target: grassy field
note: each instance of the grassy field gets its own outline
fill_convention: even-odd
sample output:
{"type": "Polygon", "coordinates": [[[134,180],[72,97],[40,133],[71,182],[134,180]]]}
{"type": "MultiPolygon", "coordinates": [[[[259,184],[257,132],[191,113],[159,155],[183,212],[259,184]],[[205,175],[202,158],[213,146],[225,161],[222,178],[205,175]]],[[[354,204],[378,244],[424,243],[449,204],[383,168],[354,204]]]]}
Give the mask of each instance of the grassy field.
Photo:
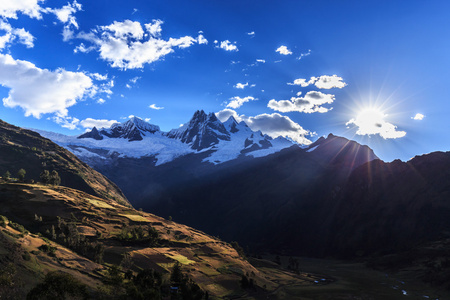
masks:
{"type": "MultiPolygon", "coordinates": [[[[367,268],[364,264],[358,263],[350,263],[341,261],[304,258],[298,258],[301,272],[306,272],[318,275],[323,274],[323,276],[332,277],[335,281],[322,285],[320,280],[308,285],[288,285],[279,287],[275,293],[277,299],[294,299],[302,300],[315,299],[319,300],[332,299],[353,299],[376,300],[381,299],[388,300],[409,299],[407,300],[430,299],[450,299],[450,293],[445,291],[428,286],[414,278],[409,277],[404,274],[389,274],[379,271],[367,268]]],[[[287,258],[282,258],[282,263],[287,264],[287,258]]]]}

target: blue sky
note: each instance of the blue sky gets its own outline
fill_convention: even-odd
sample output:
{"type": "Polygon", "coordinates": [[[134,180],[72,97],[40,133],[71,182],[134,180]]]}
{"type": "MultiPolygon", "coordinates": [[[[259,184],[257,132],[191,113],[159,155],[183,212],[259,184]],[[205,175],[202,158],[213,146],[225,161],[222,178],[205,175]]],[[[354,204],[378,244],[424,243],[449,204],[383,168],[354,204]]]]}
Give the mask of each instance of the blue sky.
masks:
{"type": "Polygon", "coordinates": [[[450,3],[446,1],[364,1],[153,1],[79,0],[75,1],[1,0],[0,5],[0,118],[15,125],[76,135],[95,125],[106,126],[116,121],[121,122],[134,115],[160,126],[165,132],[188,121],[197,109],[214,112],[223,120],[232,115],[247,122],[251,128],[273,136],[285,135],[301,143],[308,143],[329,132],[369,145],[379,157],[387,161],[399,158],[403,160],[428,152],[450,150],[450,139],[448,115],[450,108],[450,17],[450,3]]]}

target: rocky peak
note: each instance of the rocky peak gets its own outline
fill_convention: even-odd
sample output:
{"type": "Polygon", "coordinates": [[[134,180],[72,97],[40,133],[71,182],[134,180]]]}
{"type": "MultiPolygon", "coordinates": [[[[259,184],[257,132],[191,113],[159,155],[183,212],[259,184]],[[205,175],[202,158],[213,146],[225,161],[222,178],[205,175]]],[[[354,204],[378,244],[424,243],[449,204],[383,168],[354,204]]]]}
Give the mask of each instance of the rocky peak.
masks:
{"type": "Polygon", "coordinates": [[[102,140],[103,138],[103,136],[99,133],[98,129],[94,126],[90,132],[87,132],[77,137],[78,139],[87,138],[92,138],[96,140],[102,140]]]}
{"type": "Polygon", "coordinates": [[[124,138],[130,141],[135,141],[142,140],[145,135],[149,133],[153,134],[154,133],[160,131],[159,126],[153,125],[148,123],[141,119],[136,117],[132,117],[132,118],[122,123],[115,123],[109,128],[102,128],[99,132],[95,126],[91,131],[81,135],[77,138],[93,138],[97,140],[102,140],[104,135],[110,138],[124,138]]]}
{"type": "Polygon", "coordinates": [[[336,136],[330,133],[326,138],[321,137],[315,142],[310,145],[305,150],[312,153],[326,163],[335,165],[345,163],[352,163],[351,169],[353,169],[364,163],[374,160],[379,158],[375,154],[372,149],[365,145],[362,145],[354,141],[338,136],[336,136]]]}
{"type": "Polygon", "coordinates": [[[211,147],[216,144],[221,140],[230,140],[230,135],[223,123],[218,120],[214,113],[207,114],[202,110],[197,110],[194,114],[190,121],[180,128],[172,130],[167,134],[168,138],[180,139],[183,143],[192,144],[191,148],[195,150],[200,150],[211,147]]]}

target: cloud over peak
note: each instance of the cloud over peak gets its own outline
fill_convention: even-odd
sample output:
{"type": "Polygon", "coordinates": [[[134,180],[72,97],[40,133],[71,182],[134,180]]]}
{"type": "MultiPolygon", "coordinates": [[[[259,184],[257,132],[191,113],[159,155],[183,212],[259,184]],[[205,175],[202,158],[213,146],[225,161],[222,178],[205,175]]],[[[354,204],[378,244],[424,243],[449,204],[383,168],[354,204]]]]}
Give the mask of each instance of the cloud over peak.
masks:
{"type": "Polygon", "coordinates": [[[356,133],[358,135],[379,135],[385,139],[395,139],[403,137],[406,135],[406,131],[398,131],[396,126],[386,121],[385,118],[388,116],[377,110],[369,109],[359,113],[357,117],[350,120],[346,123],[346,126],[353,125],[357,127],[358,129],[356,133]]]}
{"type": "Polygon", "coordinates": [[[229,99],[233,101],[231,101],[228,103],[226,107],[236,109],[242,106],[246,102],[258,100],[258,99],[251,96],[248,96],[243,98],[236,96],[229,99]]]}
{"type": "Polygon", "coordinates": [[[305,137],[311,133],[297,123],[293,121],[287,116],[283,116],[277,113],[267,114],[262,114],[252,117],[242,115],[238,115],[236,111],[227,108],[215,114],[217,118],[223,122],[227,120],[231,115],[239,122],[244,121],[252,130],[257,131],[259,130],[263,133],[275,138],[280,136],[287,137],[302,145],[312,144],[310,140],[305,137]]]}

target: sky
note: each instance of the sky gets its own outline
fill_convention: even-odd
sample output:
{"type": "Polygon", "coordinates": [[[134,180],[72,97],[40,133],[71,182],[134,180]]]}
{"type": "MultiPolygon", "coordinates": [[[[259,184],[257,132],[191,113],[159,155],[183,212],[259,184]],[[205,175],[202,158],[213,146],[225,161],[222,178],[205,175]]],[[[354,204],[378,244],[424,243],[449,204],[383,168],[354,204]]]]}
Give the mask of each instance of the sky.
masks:
{"type": "Polygon", "coordinates": [[[450,150],[450,83],[450,1],[336,1],[200,0],[196,1],[166,0],[139,1],[97,0],[0,0],[0,119],[18,126],[58,132],[69,135],[78,135],[94,127],[108,127],[115,122],[123,122],[135,116],[157,125],[165,132],[187,123],[197,109],[215,113],[224,122],[230,115],[271,136],[285,136],[301,144],[308,144],[331,133],[368,145],[385,161],[406,160],[425,153],[450,150]]]}

